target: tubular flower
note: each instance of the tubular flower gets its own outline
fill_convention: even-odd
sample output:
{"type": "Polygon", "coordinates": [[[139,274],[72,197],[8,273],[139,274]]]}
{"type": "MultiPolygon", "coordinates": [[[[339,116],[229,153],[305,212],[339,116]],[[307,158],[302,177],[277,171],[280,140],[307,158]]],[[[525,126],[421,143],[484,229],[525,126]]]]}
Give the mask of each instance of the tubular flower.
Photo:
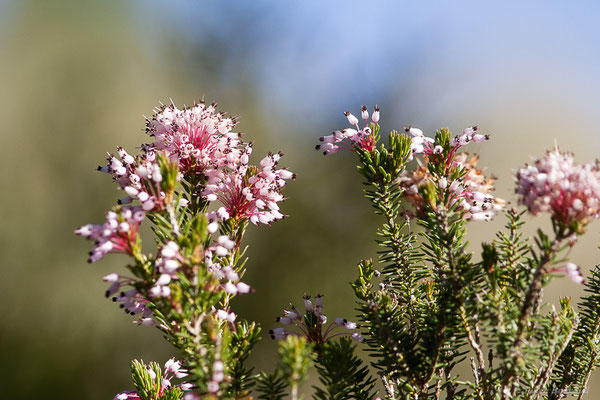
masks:
{"type": "MultiPolygon", "coordinates": [[[[181,368],[181,362],[176,361],[172,358],[165,363],[164,367],[164,371],[160,377],[150,368],[146,367],[155,389],[156,394],[160,397],[164,395],[166,391],[172,387],[171,379],[176,378],[181,379],[188,375],[187,371],[181,368]]],[[[123,391],[115,396],[112,400],[147,399],[147,394],[140,395],[137,391],[123,391]]],[[[183,381],[182,383],[175,385],[183,391],[187,391],[191,389],[192,385],[183,381]]]]}
{"type": "Polygon", "coordinates": [[[112,301],[120,303],[120,307],[128,314],[134,316],[138,316],[138,320],[132,321],[137,324],[148,326],[158,326],[163,329],[167,329],[165,326],[160,324],[153,316],[151,309],[146,306],[150,302],[134,287],[139,282],[132,278],[122,277],[115,273],[112,273],[105,276],[103,280],[111,284],[105,293],[106,298],[112,296],[112,301]],[[123,286],[129,286],[131,289],[120,291],[123,286]]]}
{"type": "Polygon", "coordinates": [[[579,266],[571,262],[569,262],[562,266],[563,267],[556,268],[549,272],[558,273],[563,273],[569,277],[572,281],[578,284],[583,284],[585,281],[581,272],[579,266]]]}
{"type": "MultiPolygon", "coordinates": [[[[234,252],[238,249],[238,244],[227,236],[221,235],[216,239],[216,243],[206,248],[204,252],[204,261],[208,271],[218,283],[218,289],[223,291],[230,295],[245,294],[252,292],[252,288],[247,284],[240,281],[240,277],[234,268],[234,252]]],[[[223,314],[224,310],[219,310],[217,317],[224,320],[230,320],[232,316],[223,314]]],[[[232,313],[234,319],[236,315],[232,313]]]]}
{"type": "Polygon", "coordinates": [[[107,253],[122,253],[134,255],[137,250],[138,240],[138,229],[139,225],[145,216],[144,212],[138,207],[124,207],[116,211],[108,211],[106,214],[106,222],[101,225],[95,225],[89,224],[76,229],[75,233],[94,241],[95,245],[94,249],[90,252],[88,262],[92,263],[101,260],[107,253]]]}
{"type": "Polygon", "coordinates": [[[531,213],[535,215],[541,212],[549,212],[554,220],[563,227],[571,229],[576,233],[581,233],[589,221],[600,217],[600,171],[598,163],[580,165],[576,164],[571,154],[561,153],[556,149],[548,152],[542,158],[535,160],[532,165],[527,165],[519,170],[516,175],[517,184],[516,193],[520,195],[520,203],[526,206],[531,213]]]}
{"type": "Polygon", "coordinates": [[[459,153],[454,158],[454,166],[465,169],[465,174],[463,178],[449,182],[446,177],[435,179],[430,173],[426,165],[427,158],[424,165],[416,169],[410,173],[405,171],[398,180],[404,191],[403,196],[413,205],[416,215],[422,216],[424,209],[424,200],[419,188],[428,182],[433,182],[440,189],[447,193],[448,202],[447,206],[452,206],[458,202],[460,208],[464,213],[464,218],[476,221],[488,221],[494,217],[497,211],[501,210],[507,202],[494,196],[490,193],[494,190],[494,177],[486,178],[482,171],[475,168],[479,158],[473,155],[470,159],[468,153],[459,153]]]}
{"type": "Polygon", "coordinates": [[[281,153],[270,154],[261,161],[259,167],[248,165],[248,161],[252,146],[248,145],[240,159],[239,163],[228,169],[220,168],[207,171],[208,182],[202,194],[209,202],[218,200],[224,205],[227,215],[231,218],[248,218],[255,226],[260,223],[268,224],[285,216],[279,211],[278,202],[284,200],[281,190],[285,185],[287,180],[295,178],[295,174],[286,169],[275,169],[282,155],[281,153]]]}
{"type": "Polygon", "coordinates": [[[304,296],[305,313],[301,314],[299,310],[293,306],[289,310],[285,310],[283,317],[277,317],[275,321],[284,325],[297,328],[300,332],[288,329],[282,327],[273,329],[269,331],[272,339],[284,339],[290,335],[305,336],[308,342],[323,343],[341,335],[349,335],[355,340],[362,342],[364,339],[358,332],[338,331],[340,328],[352,331],[358,328],[357,324],[342,318],[337,318],[326,326],[327,322],[327,316],[322,313],[323,299],[323,295],[317,295],[314,304],[310,301],[310,296],[304,296]]]}
{"type": "Polygon", "coordinates": [[[207,169],[235,163],[241,155],[240,142],[240,134],[231,131],[237,122],[234,118],[229,117],[224,113],[216,111],[216,102],[209,105],[202,102],[191,107],[185,107],[181,111],[172,104],[155,109],[155,115],[147,121],[146,132],[157,140],[148,146],[159,151],[166,151],[171,159],[178,162],[181,170],[184,174],[201,173],[207,169]]]}
{"type": "Polygon", "coordinates": [[[361,149],[367,151],[372,151],[376,143],[376,138],[373,132],[373,126],[378,124],[380,116],[379,106],[375,106],[374,111],[370,117],[366,107],[362,105],[361,112],[361,117],[365,123],[365,127],[361,129],[359,125],[359,119],[349,112],[343,113],[347,117],[349,124],[353,127],[335,131],[330,135],[321,137],[320,140],[323,144],[317,145],[315,150],[323,151],[324,155],[337,153],[340,149],[346,149],[352,151],[356,151],[356,149],[361,149]]]}
{"type": "Polygon", "coordinates": [[[162,248],[159,256],[155,262],[156,269],[160,274],[153,285],[149,290],[150,297],[169,297],[171,293],[169,283],[174,279],[178,279],[176,272],[183,260],[183,258],[179,252],[179,247],[174,241],[168,241],[162,248]]]}
{"type": "MultiPolygon", "coordinates": [[[[413,127],[404,128],[406,133],[412,135],[411,144],[412,155],[409,161],[413,158],[414,155],[422,154],[428,156],[435,156],[444,154],[443,149],[441,145],[435,145],[435,140],[432,138],[424,136],[422,130],[413,127]]],[[[485,135],[478,133],[478,128],[474,126],[465,129],[462,134],[456,136],[449,141],[450,150],[446,155],[446,160],[447,164],[451,164],[454,156],[459,148],[472,142],[475,143],[480,143],[489,139],[489,135],[485,135]]]]}
{"type": "MultiPolygon", "coordinates": [[[[135,199],[139,201],[144,211],[162,210],[166,207],[165,202],[165,194],[161,187],[161,183],[163,180],[161,169],[157,159],[157,154],[153,149],[147,150],[140,156],[134,157],[130,155],[122,148],[118,147],[118,151],[119,159],[114,155],[108,153],[107,165],[98,167],[99,171],[113,175],[113,179],[127,195],[118,201],[119,204],[131,204],[135,199]]],[[[185,206],[188,200],[182,200],[179,205],[185,206]]]]}

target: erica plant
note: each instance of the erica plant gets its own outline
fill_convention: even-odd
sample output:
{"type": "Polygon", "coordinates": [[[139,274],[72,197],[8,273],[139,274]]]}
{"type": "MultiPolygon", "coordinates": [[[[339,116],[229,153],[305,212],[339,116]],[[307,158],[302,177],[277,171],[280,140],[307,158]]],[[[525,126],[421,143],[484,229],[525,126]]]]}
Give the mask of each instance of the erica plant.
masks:
{"type": "Polygon", "coordinates": [[[431,138],[415,127],[390,132],[387,145],[381,143],[378,106],[371,113],[363,106],[359,118],[345,112],[350,127],[322,137],[317,149],[328,155],[346,149],[356,154],[366,197],[383,223],[376,233],[380,250],[378,260],[365,259],[358,263],[358,278],[351,284],[356,297],[356,322],[341,318],[327,319],[322,295],[303,297],[303,311],[293,306],[276,319],[280,327],[270,327],[269,335],[279,343],[279,361],[270,372],[256,373],[246,360],[261,334],[257,324],[237,316],[230,306],[231,298],[254,291],[240,279],[245,274],[243,235],[250,224],[267,226],[285,216],[278,204],[285,199],[282,190],[295,174],[279,166],[281,153],[269,153],[256,165],[251,163],[252,144],[233,131],[237,121],[203,102],[190,107],[161,106],[146,124],[150,142],[141,146],[138,154],[131,155],[120,147],[99,170],[111,175],[123,195],[101,225],[85,225],[75,232],[95,242],[88,261],[97,262],[109,253],[122,253],[131,257],[125,271],[106,275],[106,296],[135,318],[133,322],[157,328],[179,352],[161,368],[157,363],[132,362],[133,389],[117,394],[116,399],[180,399],[219,398],[300,399],[301,385],[313,365],[316,376],[314,399],[559,399],[571,394],[582,398],[593,370],[600,364],[600,269],[595,267],[588,278],[567,258],[591,221],[600,217],[600,169],[598,163],[579,165],[570,154],[554,149],[516,173],[516,194],[523,211],[507,207],[507,202],[494,196],[494,180],[477,167],[478,158],[465,152],[470,143],[483,143],[491,138],[472,126],[457,136],[442,128],[431,138]],[[588,294],[577,306],[566,296],[556,305],[545,302],[542,289],[552,280],[566,277],[584,286],[588,294]],[[468,223],[488,223],[505,215],[505,227],[473,254],[465,238],[468,223]],[[539,230],[531,240],[521,232],[524,212],[547,215],[553,224],[550,233],[539,230]],[[149,222],[158,247],[155,255],[144,252],[138,226],[149,222]],[[367,361],[356,354],[359,347],[366,349],[367,361]]]}
{"type": "MultiPolygon", "coordinates": [[[[152,142],[141,146],[141,152],[135,156],[118,147],[117,155],[109,154],[107,165],[99,167],[100,171],[110,174],[124,195],[118,205],[108,212],[103,225],[85,225],[75,232],[95,242],[88,261],[96,262],[108,253],[123,253],[132,257],[126,272],[109,274],[104,278],[110,285],[105,294],[136,318],[134,322],[160,329],[169,342],[177,348],[185,368],[176,370],[175,378],[186,378],[186,383],[174,384],[163,375],[162,380],[153,377],[160,375],[158,367],[136,362],[132,364],[135,390],[117,394],[116,399],[179,399],[187,390],[194,389],[186,398],[195,398],[197,393],[219,397],[236,398],[245,395],[253,382],[253,374],[245,362],[250,350],[259,338],[259,327],[254,323],[239,319],[229,306],[233,297],[251,292],[252,288],[240,279],[244,272],[244,249],[242,241],[248,222],[267,225],[284,217],[277,205],[284,200],[282,189],[294,174],[278,165],[282,154],[268,154],[257,166],[250,163],[252,144],[244,141],[240,134],[232,131],[236,124],[235,119],[216,111],[216,105],[200,103],[180,110],[173,105],[161,106],[147,123],[147,132],[152,142]],[[145,220],[151,224],[158,247],[156,254],[144,254],[138,228],[145,220]]],[[[172,363],[164,368],[170,372],[176,364],[172,363]]]]}

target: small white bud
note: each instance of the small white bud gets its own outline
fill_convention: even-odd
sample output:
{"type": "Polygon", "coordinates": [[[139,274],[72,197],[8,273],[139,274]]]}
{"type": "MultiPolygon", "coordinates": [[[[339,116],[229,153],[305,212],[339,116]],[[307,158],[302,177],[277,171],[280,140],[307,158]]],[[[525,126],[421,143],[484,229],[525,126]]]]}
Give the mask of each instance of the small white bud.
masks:
{"type": "Polygon", "coordinates": [[[251,287],[245,283],[243,282],[238,282],[236,286],[239,294],[240,293],[243,294],[248,293],[251,291],[251,287]]]}
{"type": "Polygon", "coordinates": [[[374,111],[371,116],[371,120],[376,124],[377,124],[380,118],[380,110],[378,106],[376,105],[374,109],[374,111]]]}
{"type": "Polygon", "coordinates": [[[117,282],[119,278],[119,275],[115,273],[111,273],[103,277],[103,281],[108,282],[117,282]]]}
{"type": "Polygon", "coordinates": [[[352,114],[348,111],[349,112],[345,112],[344,114],[347,118],[350,125],[356,126],[358,124],[359,120],[352,114]]]}
{"type": "Polygon", "coordinates": [[[212,234],[218,231],[219,227],[219,225],[217,222],[213,222],[209,224],[208,224],[207,228],[208,232],[212,234]]]}
{"type": "Polygon", "coordinates": [[[366,107],[364,106],[362,106],[361,111],[361,118],[366,121],[369,119],[369,114],[366,107]]]}
{"type": "Polygon", "coordinates": [[[440,178],[438,185],[441,189],[446,189],[447,185],[447,178],[445,177],[441,177],[443,178],[440,178]]]}
{"type": "Polygon", "coordinates": [[[156,285],[163,286],[169,284],[171,280],[171,276],[168,274],[162,274],[158,279],[156,282],[156,285]]]}

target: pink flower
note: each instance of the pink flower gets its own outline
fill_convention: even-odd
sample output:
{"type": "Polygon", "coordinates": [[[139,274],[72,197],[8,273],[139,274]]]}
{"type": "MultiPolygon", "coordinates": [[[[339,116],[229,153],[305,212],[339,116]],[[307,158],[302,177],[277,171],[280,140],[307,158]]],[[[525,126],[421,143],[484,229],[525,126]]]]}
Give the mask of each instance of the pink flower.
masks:
{"type": "Polygon", "coordinates": [[[268,224],[285,216],[279,211],[278,203],[284,199],[281,192],[287,180],[296,178],[294,174],[286,169],[276,169],[282,154],[278,153],[270,154],[260,162],[260,167],[255,167],[247,164],[252,146],[248,145],[238,163],[232,168],[220,168],[207,171],[208,182],[202,194],[207,200],[214,201],[218,200],[224,205],[226,213],[229,218],[248,218],[255,226],[260,223],[268,224]]]}
{"type": "Polygon", "coordinates": [[[563,226],[572,229],[577,233],[581,232],[589,221],[600,217],[600,170],[597,163],[580,165],[576,164],[571,154],[561,153],[556,149],[546,153],[543,158],[538,159],[531,165],[527,165],[519,170],[516,175],[517,183],[516,193],[520,195],[520,203],[526,206],[531,213],[535,215],[540,212],[550,212],[553,219],[563,226]]]}
{"type": "MultiPolygon", "coordinates": [[[[361,116],[364,121],[366,126],[361,129],[358,118],[348,112],[343,113],[347,118],[349,123],[352,127],[333,132],[331,135],[321,137],[320,141],[324,143],[316,146],[316,150],[323,151],[324,155],[337,153],[341,149],[346,149],[352,151],[359,149],[371,152],[374,148],[376,139],[369,121],[369,115],[365,106],[361,107],[361,116]]],[[[375,106],[374,112],[371,116],[371,122],[374,126],[378,123],[380,116],[379,106],[375,106]]]]}
{"type": "Polygon", "coordinates": [[[580,267],[575,264],[571,262],[568,263],[564,265],[564,271],[570,279],[574,282],[579,284],[583,284],[584,283],[584,279],[581,272],[580,267]]]}
{"type": "Polygon", "coordinates": [[[305,296],[304,300],[305,310],[305,314],[301,315],[299,311],[293,306],[291,310],[284,310],[284,317],[277,317],[275,321],[285,325],[297,328],[300,332],[282,327],[273,329],[269,331],[272,339],[284,339],[290,335],[305,336],[309,342],[323,343],[336,337],[344,335],[349,335],[355,340],[362,342],[365,339],[357,332],[337,332],[337,328],[343,328],[349,330],[354,330],[358,328],[357,324],[342,318],[337,318],[327,326],[327,316],[322,313],[322,295],[317,295],[314,305],[310,300],[310,296],[305,296]]]}
{"type": "MultiPolygon", "coordinates": [[[[156,373],[151,368],[147,367],[147,369],[157,394],[159,397],[163,396],[168,389],[172,387],[171,379],[176,378],[182,379],[187,376],[187,371],[181,368],[181,362],[176,361],[172,358],[165,363],[164,367],[164,371],[161,382],[158,382],[156,378],[156,373]]],[[[120,400],[139,399],[141,398],[137,391],[125,391],[116,395],[112,400],[120,400]]],[[[183,382],[177,385],[181,390],[186,391],[191,389],[193,385],[183,382]]]]}
{"type": "Polygon", "coordinates": [[[442,156],[446,157],[446,164],[449,166],[452,162],[454,156],[460,147],[464,146],[472,142],[475,143],[479,143],[489,139],[489,135],[485,135],[477,133],[478,129],[477,127],[470,127],[465,129],[462,134],[458,135],[451,139],[449,144],[450,148],[449,153],[444,155],[443,147],[439,145],[435,145],[435,140],[432,138],[424,136],[423,132],[419,129],[410,126],[404,129],[406,133],[412,135],[411,145],[412,155],[409,161],[413,158],[412,156],[420,154],[427,156],[442,156]]]}
{"type": "Polygon", "coordinates": [[[122,253],[134,255],[138,237],[138,229],[139,225],[145,216],[144,212],[138,207],[124,207],[116,211],[108,211],[106,214],[106,222],[101,225],[95,225],[89,224],[76,229],[75,233],[94,241],[95,245],[94,249],[90,252],[88,262],[92,263],[101,260],[107,253],[122,253]]]}
{"type": "MultiPolygon", "coordinates": [[[[161,210],[165,208],[165,194],[160,186],[163,179],[161,169],[157,159],[157,155],[153,148],[146,149],[141,156],[133,157],[120,147],[118,147],[118,152],[119,158],[109,153],[108,162],[106,166],[98,166],[99,171],[113,175],[113,179],[127,195],[118,201],[119,204],[129,204],[136,200],[140,202],[141,206],[144,211],[148,211],[161,210]]],[[[180,202],[182,206],[187,205],[180,202]]]]}
{"type": "Polygon", "coordinates": [[[464,218],[475,221],[490,221],[498,211],[504,207],[505,201],[493,196],[495,178],[486,178],[482,170],[476,168],[478,156],[469,157],[467,153],[461,153],[454,156],[453,167],[465,168],[465,176],[460,180],[449,181],[444,175],[436,183],[434,177],[430,174],[427,167],[428,159],[426,159],[423,165],[410,173],[405,171],[399,179],[400,184],[404,191],[403,196],[412,203],[417,215],[421,215],[424,211],[424,200],[419,191],[419,187],[427,182],[434,182],[438,188],[447,192],[448,203],[446,208],[458,203],[464,214],[464,218]]]}
{"type": "Polygon", "coordinates": [[[241,143],[239,133],[231,132],[237,121],[221,112],[216,112],[216,102],[209,105],[202,102],[191,107],[184,107],[181,111],[173,105],[158,107],[152,119],[147,120],[147,133],[157,139],[149,147],[159,151],[166,151],[171,159],[178,161],[183,174],[204,172],[206,169],[229,165],[236,162],[242,153],[239,147],[241,143]]]}

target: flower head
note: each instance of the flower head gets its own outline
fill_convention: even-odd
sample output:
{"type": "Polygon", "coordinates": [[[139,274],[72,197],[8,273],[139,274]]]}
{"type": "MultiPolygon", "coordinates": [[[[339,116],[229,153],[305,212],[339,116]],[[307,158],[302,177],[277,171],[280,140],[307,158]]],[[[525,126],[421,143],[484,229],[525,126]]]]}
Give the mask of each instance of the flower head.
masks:
{"type": "MultiPolygon", "coordinates": [[[[479,143],[489,139],[489,135],[485,135],[478,133],[478,129],[476,126],[467,128],[461,134],[449,139],[446,148],[439,143],[436,143],[436,139],[431,138],[424,135],[422,130],[410,126],[404,130],[408,134],[412,135],[411,144],[412,154],[410,160],[416,155],[422,154],[428,157],[444,157],[447,165],[449,165],[453,162],[453,158],[460,148],[470,143],[479,143]]],[[[441,132],[450,132],[446,129],[442,129],[441,132]]]]}
{"type": "Polygon", "coordinates": [[[487,221],[493,218],[497,211],[501,210],[505,204],[504,200],[494,197],[491,193],[494,189],[495,177],[486,177],[482,170],[475,168],[479,158],[475,156],[469,157],[468,153],[460,153],[453,156],[453,167],[464,169],[464,177],[449,182],[447,177],[434,178],[427,167],[428,159],[418,168],[411,172],[404,172],[398,181],[404,190],[403,196],[413,205],[416,215],[422,215],[425,209],[425,201],[422,194],[421,187],[428,183],[432,183],[445,193],[448,200],[447,206],[451,206],[457,203],[464,214],[464,218],[476,221],[487,221]]]}
{"type": "Polygon", "coordinates": [[[285,310],[283,317],[277,317],[275,321],[287,326],[297,328],[300,332],[282,327],[273,329],[268,331],[273,339],[284,339],[290,335],[305,336],[308,342],[323,343],[328,341],[338,336],[347,335],[358,341],[363,341],[362,336],[357,332],[349,332],[357,329],[359,325],[343,318],[337,318],[327,326],[327,316],[322,313],[323,295],[317,295],[314,303],[310,300],[310,296],[305,296],[304,301],[305,311],[302,315],[299,310],[293,306],[289,310],[285,310]],[[339,332],[340,328],[347,330],[339,332]]]}
{"type": "MultiPolygon", "coordinates": [[[[98,170],[112,175],[114,180],[127,195],[118,201],[119,204],[130,204],[135,200],[139,201],[143,210],[145,211],[164,210],[167,202],[171,200],[164,191],[170,192],[173,188],[163,190],[164,183],[163,170],[162,165],[166,168],[178,168],[171,162],[166,160],[163,153],[156,153],[153,148],[147,149],[140,155],[135,157],[129,155],[123,148],[118,147],[118,157],[112,154],[108,153],[107,165],[98,167],[98,170]]],[[[179,205],[185,206],[187,201],[185,201],[179,205]]],[[[178,175],[177,179],[181,179],[178,175]]]]}
{"type": "Polygon", "coordinates": [[[240,147],[240,134],[231,131],[237,123],[235,119],[221,112],[216,112],[216,102],[209,105],[202,102],[191,107],[185,107],[181,110],[173,105],[159,107],[155,111],[155,115],[147,121],[147,133],[155,138],[155,142],[150,144],[149,148],[167,152],[172,160],[176,160],[184,174],[202,172],[207,169],[226,165],[230,165],[238,160],[242,153],[240,147]]]}
{"type": "Polygon", "coordinates": [[[369,114],[366,107],[362,106],[361,111],[361,115],[366,127],[360,128],[359,123],[359,119],[349,112],[343,113],[347,117],[349,124],[353,127],[335,131],[331,135],[320,137],[321,144],[316,146],[316,150],[323,151],[324,155],[337,153],[341,149],[347,149],[353,151],[360,149],[367,151],[372,151],[376,143],[376,136],[373,131],[374,126],[378,124],[380,114],[379,107],[375,106],[374,111],[370,118],[371,124],[369,121],[369,114]]]}
{"type": "Polygon", "coordinates": [[[285,216],[279,210],[278,202],[285,200],[281,192],[287,180],[296,178],[294,174],[288,170],[276,168],[282,155],[281,153],[270,154],[261,161],[259,167],[255,167],[248,164],[252,147],[248,145],[238,163],[231,168],[220,168],[207,171],[208,182],[203,193],[204,197],[210,201],[219,200],[224,206],[228,217],[235,218],[247,218],[254,224],[258,225],[259,223],[268,224],[285,216]]]}
{"type": "Polygon", "coordinates": [[[535,160],[533,164],[527,165],[519,170],[516,175],[517,184],[516,193],[520,195],[520,203],[526,206],[531,213],[535,215],[541,212],[549,212],[554,220],[563,227],[571,229],[576,233],[581,233],[589,221],[600,217],[600,171],[598,163],[580,165],[575,162],[572,155],[567,153],[561,153],[556,149],[547,152],[542,158],[535,160]]]}
{"type": "Polygon", "coordinates": [[[101,260],[107,253],[122,253],[134,255],[137,250],[138,236],[138,228],[145,215],[143,211],[138,207],[124,207],[114,211],[108,211],[106,214],[106,222],[101,225],[88,224],[76,229],[75,233],[94,241],[95,245],[94,249],[90,252],[88,262],[92,263],[101,260]]]}
{"type": "MultiPolygon", "coordinates": [[[[148,365],[134,361],[134,365],[138,365],[145,369],[145,374],[147,374],[147,380],[145,380],[144,384],[152,385],[152,391],[156,393],[158,397],[162,397],[169,390],[173,388],[171,380],[175,378],[181,379],[187,376],[187,371],[181,368],[181,362],[176,361],[172,358],[165,363],[163,372],[157,364],[153,362],[148,365]],[[158,371],[158,377],[155,371],[158,371]]],[[[137,391],[123,391],[115,396],[112,400],[123,400],[148,398],[143,392],[142,395],[137,391]]],[[[191,389],[193,385],[183,382],[174,386],[185,392],[191,389]]]]}

